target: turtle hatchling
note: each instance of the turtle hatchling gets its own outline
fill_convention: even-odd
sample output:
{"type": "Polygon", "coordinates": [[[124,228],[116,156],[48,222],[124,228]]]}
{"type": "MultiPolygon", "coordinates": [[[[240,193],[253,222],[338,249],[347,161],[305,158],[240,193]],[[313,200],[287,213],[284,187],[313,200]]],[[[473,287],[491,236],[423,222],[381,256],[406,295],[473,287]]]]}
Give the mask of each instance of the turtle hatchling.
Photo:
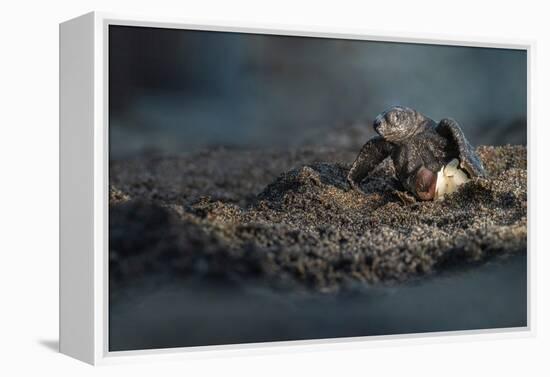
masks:
{"type": "Polygon", "coordinates": [[[445,194],[455,191],[457,187],[474,177],[485,177],[485,170],[473,147],[467,140],[459,124],[451,119],[443,119],[438,123],[413,109],[395,105],[376,117],[373,126],[378,135],[367,141],[361,149],[348,174],[347,179],[352,188],[362,193],[360,184],[386,157],[390,157],[394,165],[397,178],[405,189],[415,197],[402,192],[397,192],[402,200],[409,202],[416,198],[424,201],[442,199],[445,194]]]}

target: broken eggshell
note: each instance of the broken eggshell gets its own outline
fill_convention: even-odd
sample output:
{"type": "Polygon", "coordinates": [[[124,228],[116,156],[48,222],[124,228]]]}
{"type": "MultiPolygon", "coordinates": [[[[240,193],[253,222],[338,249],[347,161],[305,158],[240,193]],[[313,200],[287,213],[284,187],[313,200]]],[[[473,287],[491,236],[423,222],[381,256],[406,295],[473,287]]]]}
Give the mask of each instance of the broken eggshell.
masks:
{"type": "Polygon", "coordinates": [[[437,173],[436,189],[435,191],[434,200],[442,200],[445,194],[449,194],[455,192],[459,186],[469,181],[470,180],[464,171],[459,168],[459,162],[457,159],[453,159],[437,173]]]}

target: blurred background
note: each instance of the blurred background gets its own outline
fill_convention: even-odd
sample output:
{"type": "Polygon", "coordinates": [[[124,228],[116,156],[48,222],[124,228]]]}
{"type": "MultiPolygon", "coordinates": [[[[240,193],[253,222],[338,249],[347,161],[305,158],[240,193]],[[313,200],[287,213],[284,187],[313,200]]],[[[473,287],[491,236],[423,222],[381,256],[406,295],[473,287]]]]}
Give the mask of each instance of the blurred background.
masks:
{"type": "Polygon", "coordinates": [[[356,149],[372,134],[371,123],[375,116],[389,106],[397,104],[413,107],[436,120],[449,116],[460,122],[472,144],[525,144],[527,136],[526,122],[527,100],[527,60],[525,51],[514,50],[279,36],[119,26],[109,26],[109,96],[110,150],[112,159],[125,158],[148,152],[173,154],[191,152],[210,146],[245,147],[289,147],[320,144],[356,149]]]}

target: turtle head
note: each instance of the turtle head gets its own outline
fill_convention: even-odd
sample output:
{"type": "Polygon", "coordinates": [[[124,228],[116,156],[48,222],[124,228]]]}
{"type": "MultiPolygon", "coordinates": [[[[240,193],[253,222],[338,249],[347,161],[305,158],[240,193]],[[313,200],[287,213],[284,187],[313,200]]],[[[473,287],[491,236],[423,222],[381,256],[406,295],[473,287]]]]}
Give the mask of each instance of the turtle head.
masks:
{"type": "Polygon", "coordinates": [[[394,106],[379,114],[374,121],[373,128],[381,137],[390,142],[398,143],[407,139],[423,130],[427,120],[427,118],[415,110],[407,107],[399,106],[394,106]]]}

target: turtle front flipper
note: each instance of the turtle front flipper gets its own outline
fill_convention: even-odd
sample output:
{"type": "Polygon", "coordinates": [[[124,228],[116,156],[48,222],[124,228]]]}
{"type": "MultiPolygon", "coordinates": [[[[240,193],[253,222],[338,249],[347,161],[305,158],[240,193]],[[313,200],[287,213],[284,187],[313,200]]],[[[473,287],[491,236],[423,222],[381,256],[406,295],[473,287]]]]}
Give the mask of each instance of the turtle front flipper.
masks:
{"type": "Polygon", "coordinates": [[[391,154],[392,146],[389,142],[385,141],[382,137],[376,136],[371,139],[364,144],[352,165],[347,176],[347,180],[351,187],[357,191],[362,192],[359,185],[364,178],[373,170],[387,157],[391,154]]]}
{"type": "Polygon", "coordinates": [[[472,145],[467,140],[459,124],[452,119],[442,119],[436,127],[436,131],[442,136],[452,143],[455,146],[459,153],[460,167],[464,169],[469,174],[471,178],[476,177],[484,177],[486,174],[483,166],[472,145]]]}

